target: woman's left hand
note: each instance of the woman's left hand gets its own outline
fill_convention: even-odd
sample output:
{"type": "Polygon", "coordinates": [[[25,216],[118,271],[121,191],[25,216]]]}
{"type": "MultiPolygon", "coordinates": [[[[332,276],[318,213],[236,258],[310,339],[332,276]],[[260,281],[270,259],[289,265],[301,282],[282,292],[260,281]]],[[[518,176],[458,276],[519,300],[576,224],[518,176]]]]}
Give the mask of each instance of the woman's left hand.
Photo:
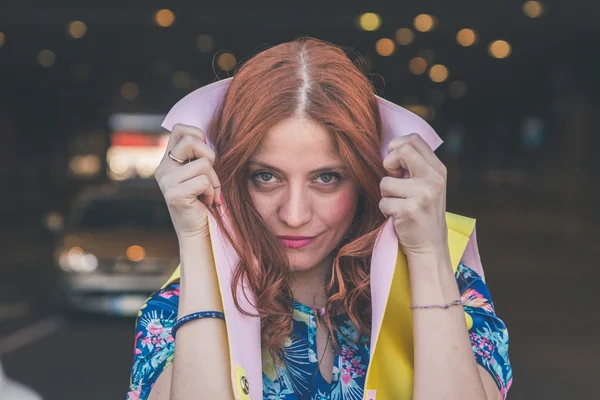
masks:
{"type": "Polygon", "coordinates": [[[380,186],[382,198],[379,204],[380,209],[386,217],[390,216],[394,217],[394,227],[403,251],[408,258],[428,253],[433,253],[447,249],[447,229],[445,216],[446,208],[446,183],[447,171],[443,163],[439,160],[430,147],[417,133],[393,139],[388,146],[388,154],[383,161],[383,165],[390,175],[381,180],[380,186]]]}

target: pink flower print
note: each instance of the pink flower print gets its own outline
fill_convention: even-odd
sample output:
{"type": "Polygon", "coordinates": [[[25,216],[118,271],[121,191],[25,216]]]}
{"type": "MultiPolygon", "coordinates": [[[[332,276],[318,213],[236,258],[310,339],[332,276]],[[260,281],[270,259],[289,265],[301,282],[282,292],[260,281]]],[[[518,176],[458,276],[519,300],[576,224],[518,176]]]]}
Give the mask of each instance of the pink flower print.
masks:
{"type": "Polygon", "coordinates": [[[158,336],[163,334],[165,330],[163,326],[158,321],[157,323],[153,322],[154,323],[149,324],[148,329],[149,333],[153,336],[158,336]]]}
{"type": "Polygon", "coordinates": [[[342,381],[344,385],[348,385],[352,380],[352,379],[351,375],[346,372],[344,372],[341,377],[342,381]]]}
{"type": "Polygon", "coordinates": [[[140,393],[138,392],[130,391],[127,395],[127,399],[125,400],[139,400],[140,397],[140,393]]]}
{"type": "Polygon", "coordinates": [[[159,293],[159,296],[164,298],[167,299],[168,299],[174,296],[179,296],[180,292],[179,288],[175,288],[174,290],[170,291],[165,291],[161,293],[159,293]]]}
{"type": "Polygon", "coordinates": [[[131,390],[131,391],[127,393],[127,400],[139,400],[140,398],[142,388],[140,387],[142,386],[140,382],[135,390],[131,390]]]}
{"type": "Polygon", "coordinates": [[[493,308],[486,298],[481,294],[473,289],[469,288],[462,293],[461,298],[463,305],[474,308],[482,308],[486,311],[491,313],[493,312],[493,308]]]}
{"type": "Polygon", "coordinates": [[[174,338],[170,335],[168,336],[167,336],[166,340],[168,343],[172,343],[174,342],[174,338]]]}
{"type": "Polygon", "coordinates": [[[142,353],[142,351],[138,348],[136,348],[134,353],[136,354],[134,355],[138,355],[142,353]]]}

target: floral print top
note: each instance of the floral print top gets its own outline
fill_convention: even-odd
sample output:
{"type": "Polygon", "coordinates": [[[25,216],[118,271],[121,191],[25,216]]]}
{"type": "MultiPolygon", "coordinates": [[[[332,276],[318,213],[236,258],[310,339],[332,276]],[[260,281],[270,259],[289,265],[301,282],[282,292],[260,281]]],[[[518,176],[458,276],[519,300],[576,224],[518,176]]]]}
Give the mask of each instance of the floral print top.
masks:
{"type": "MultiPolygon", "coordinates": [[[[284,343],[284,366],[274,364],[267,351],[263,350],[263,398],[277,400],[361,400],[370,356],[369,337],[362,335],[357,345],[351,338],[356,338],[357,332],[346,314],[339,315],[336,336],[340,349],[334,356],[332,382],[327,382],[320,372],[317,359],[316,330],[317,319],[312,309],[297,302],[293,302],[293,333],[284,343]]],[[[140,311],[135,330],[134,358],[127,400],[146,400],[153,385],[161,372],[172,362],[175,346],[175,342],[171,334],[172,327],[176,320],[179,297],[179,283],[173,283],[151,295],[140,311]]],[[[490,294],[482,278],[475,272],[462,263],[458,266],[456,277],[468,322],[470,339],[476,362],[490,372],[504,398],[512,382],[512,371],[508,356],[508,334],[505,324],[496,316],[490,294]]]]}

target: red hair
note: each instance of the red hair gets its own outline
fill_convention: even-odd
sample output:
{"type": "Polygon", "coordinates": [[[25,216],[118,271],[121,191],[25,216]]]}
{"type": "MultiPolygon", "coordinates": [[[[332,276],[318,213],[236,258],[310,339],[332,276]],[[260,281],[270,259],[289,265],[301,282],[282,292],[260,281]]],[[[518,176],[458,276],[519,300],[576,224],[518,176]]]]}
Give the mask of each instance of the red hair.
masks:
{"type": "Polygon", "coordinates": [[[325,285],[328,301],[325,321],[331,333],[335,327],[332,315],[340,311],[346,311],[359,333],[369,335],[371,319],[370,288],[370,260],[375,241],[386,219],[377,206],[381,198],[379,184],[384,174],[380,154],[382,125],[373,85],[354,64],[341,48],[326,42],[310,38],[301,38],[263,51],[251,58],[236,72],[211,128],[211,138],[219,155],[214,167],[221,181],[223,196],[228,208],[231,232],[227,230],[216,209],[210,210],[240,257],[240,262],[235,271],[232,288],[237,308],[248,316],[253,314],[241,309],[234,288],[242,282],[256,295],[256,309],[261,319],[263,343],[275,358],[281,360],[283,340],[292,333],[292,297],[290,286],[291,275],[287,257],[281,244],[268,228],[253,204],[247,188],[247,163],[269,129],[284,120],[299,116],[313,120],[326,128],[331,135],[341,158],[349,167],[351,175],[359,190],[359,201],[355,217],[346,235],[337,248],[329,281],[325,285]]]}

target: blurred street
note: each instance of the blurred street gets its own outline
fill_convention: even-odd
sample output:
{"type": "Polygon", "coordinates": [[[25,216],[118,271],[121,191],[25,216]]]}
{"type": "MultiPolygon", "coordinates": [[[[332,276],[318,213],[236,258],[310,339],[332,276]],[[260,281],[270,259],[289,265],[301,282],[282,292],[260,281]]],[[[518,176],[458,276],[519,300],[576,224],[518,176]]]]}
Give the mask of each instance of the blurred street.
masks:
{"type": "MultiPolygon", "coordinates": [[[[248,59],[266,48],[307,35],[339,45],[373,84],[374,93],[424,118],[444,142],[435,153],[448,169],[447,211],[476,218],[479,250],[496,311],[508,326],[514,379],[509,400],[599,400],[600,307],[600,170],[596,163],[600,146],[600,2],[581,0],[558,2],[530,0],[394,2],[359,1],[303,3],[234,1],[227,4],[201,2],[176,4],[155,1],[109,2],[0,2],[0,308],[0,364],[7,376],[39,392],[44,400],[125,400],[133,354],[135,318],[100,315],[90,309],[130,315],[178,264],[178,249],[169,214],[153,174],[164,154],[169,134],[161,125],[168,110],[185,96],[210,83],[235,75],[248,59]],[[59,298],[88,311],[66,312],[59,298]]],[[[4,382],[0,367],[0,400],[5,400],[4,382]]]]}
{"type": "MultiPolygon", "coordinates": [[[[552,218],[557,222],[554,231],[543,224],[534,225],[523,216],[513,217],[506,207],[468,212],[474,199],[454,201],[450,197],[450,210],[477,217],[479,245],[486,276],[498,313],[507,323],[511,337],[510,346],[511,361],[514,369],[514,383],[509,396],[511,400],[538,399],[549,400],[598,398],[600,391],[594,379],[598,369],[600,327],[597,316],[597,283],[600,278],[597,260],[600,255],[598,231],[586,231],[584,240],[570,238],[561,227],[559,213],[544,215],[545,219],[552,218]]],[[[3,327],[0,343],[0,351],[7,374],[39,391],[47,400],[96,399],[123,399],[127,388],[129,369],[131,365],[134,320],[130,318],[110,318],[78,315],[75,319],[53,308],[48,291],[49,269],[48,248],[43,242],[36,242],[36,258],[18,266],[10,277],[11,281],[1,283],[0,322],[3,327]]],[[[22,246],[31,246],[26,237],[20,238],[22,246]]],[[[591,214],[589,219],[598,221],[598,215],[591,214]]],[[[17,247],[8,247],[18,253],[17,247]]]]}

